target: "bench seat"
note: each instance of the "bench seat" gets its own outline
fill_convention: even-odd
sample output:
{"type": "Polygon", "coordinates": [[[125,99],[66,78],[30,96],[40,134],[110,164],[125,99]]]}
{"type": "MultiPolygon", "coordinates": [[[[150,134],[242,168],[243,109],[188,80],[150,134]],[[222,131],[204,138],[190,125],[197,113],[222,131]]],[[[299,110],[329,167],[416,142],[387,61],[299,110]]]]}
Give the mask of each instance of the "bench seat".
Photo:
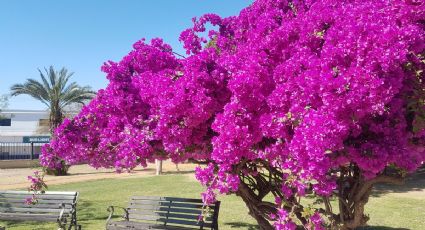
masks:
{"type": "Polygon", "coordinates": [[[172,197],[157,197],[135,196],[130,199],[128,207],[126,208],[111,206],[107,209],[110,213],[106,226],[106,229],[110,230],[127,229],[161,229],[174,230],[205,229],[218,230],[218,225],[217,221],[220,203],[219,201],[208,207],[209,212],[207,217],[202,221],[197,221],[204,207],[201,199],[192,199],[172,197]],[[117,221],[112,221],[112,218],[117,207],[123,211],[123,220],[117,221]]]}
{"type": "Polygon", "coordinates": [[[36,195],[37,199],[37,204],[26,204],[25,200],[32,197],[32,193],[25,191],[0,191],[0,220],[11,221],[26,221],[49,222],[56,222],[60,228],[64,229],[68,223],[68,229],[77,229],[81,228],[77,225],[76,212],[76,205],[78,196],[78,192],[55,192],[51,191],[36,195]]]}

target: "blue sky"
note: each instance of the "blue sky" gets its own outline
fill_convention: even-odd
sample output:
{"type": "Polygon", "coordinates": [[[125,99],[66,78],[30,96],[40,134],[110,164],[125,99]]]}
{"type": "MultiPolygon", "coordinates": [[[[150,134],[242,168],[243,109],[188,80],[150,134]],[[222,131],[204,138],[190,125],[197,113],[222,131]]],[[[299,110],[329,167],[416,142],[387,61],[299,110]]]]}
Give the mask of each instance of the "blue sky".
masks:
{"type": "MultiPolygon", "coordinates": [[[[161,37],[179,53],[184,53],[178,39],[180,32],[191,26],[191,18],[206,13],[215,13],[221,16],[236,15],[243,8],[250,4],[252,0],[114,0],[78,0],[68,1],[46,0],[41,1],[31,0],[0,0],[0,95],[9,93],[10,86],[16,83],[22,83],[28,78],[39,78],[37,68],[43,68],[52,65],[57,69],[64,67],[76,73],[72,79],[82,85],[89,85],[97,90],[107,85],[105,74],[100,71],[101,64],[108,60],[118,61],[131,50],[132,44],[142,38],[161,37]]],[[[44,105],[27,96],[17,96],[9,100],[9,109],[45,109],[44,105]]]]}

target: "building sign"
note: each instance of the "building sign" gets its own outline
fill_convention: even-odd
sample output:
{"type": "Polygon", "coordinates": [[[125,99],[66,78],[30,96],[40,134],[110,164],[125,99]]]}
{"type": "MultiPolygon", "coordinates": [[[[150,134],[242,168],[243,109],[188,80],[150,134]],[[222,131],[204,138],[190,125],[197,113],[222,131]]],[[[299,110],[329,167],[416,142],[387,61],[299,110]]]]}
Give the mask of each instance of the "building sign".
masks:
{"type": "Polygon", "coordinates": [[[23,139],[23,143],[46,143],[50,142],[50,136],[24,136],[23,139]]]}

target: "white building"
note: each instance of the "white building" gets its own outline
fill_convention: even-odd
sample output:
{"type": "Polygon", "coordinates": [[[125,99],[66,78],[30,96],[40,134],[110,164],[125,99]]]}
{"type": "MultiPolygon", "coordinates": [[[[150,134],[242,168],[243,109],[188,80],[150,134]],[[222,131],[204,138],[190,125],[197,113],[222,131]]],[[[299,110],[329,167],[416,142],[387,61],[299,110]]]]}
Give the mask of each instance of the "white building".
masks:
{"type": "Polygon", "coordinates": [[[49,136],[49,111],[37,110],[2,110],[0,113],[0,142],[6,142],[25,143],[24,139],[29,137],[38,136],[49,136]]]}
{"type": "Polygon", "coordinates": [[[49,111],[23,110],[2,110],[0,113],[0,160],[29,159],[38,158],[42,145],[50,140],[49,125],[49,111]]]}

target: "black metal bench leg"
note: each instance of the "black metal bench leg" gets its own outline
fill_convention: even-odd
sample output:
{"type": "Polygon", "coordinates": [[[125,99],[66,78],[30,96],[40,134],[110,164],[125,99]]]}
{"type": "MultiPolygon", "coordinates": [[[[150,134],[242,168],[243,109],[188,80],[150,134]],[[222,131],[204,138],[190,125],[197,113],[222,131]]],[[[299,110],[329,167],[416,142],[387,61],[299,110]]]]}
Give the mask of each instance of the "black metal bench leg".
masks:
{"type": "Polygon", "coordinates": [[[59,229],[64,230],[66,229],[66,223],[64,223],[60,220],[58,220],[58,225],[59,229]]]}
{"type": "Polygon", "coordinates": [[[81,230],[81,225],[78,225],[77,222],[77,217],[76,210],[72,215],[72,219],[71,223],[69,227],[69,230],[72,230],[70,229],[74,228],[74,230],[81,230]]]}
{"type": "Polygon", "coordinates": [[[79,225],[77,224],[76,211],[73,213],[72,212],[70,224],[69,225],[68,230],[73,230],[71,229],[77,230],[81,229],[81,225],[79,225]]]}

